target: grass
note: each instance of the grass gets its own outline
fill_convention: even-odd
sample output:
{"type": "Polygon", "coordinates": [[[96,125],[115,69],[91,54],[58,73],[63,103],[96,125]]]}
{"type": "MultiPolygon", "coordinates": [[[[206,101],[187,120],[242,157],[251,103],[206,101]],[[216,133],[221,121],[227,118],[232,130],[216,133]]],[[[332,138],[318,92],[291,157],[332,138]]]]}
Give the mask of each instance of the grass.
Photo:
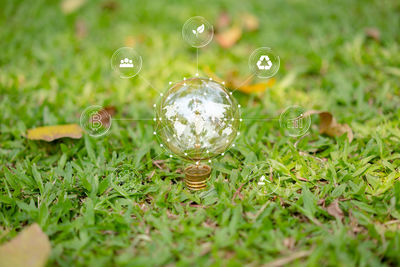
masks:
{"type": "Polygon", "coordinates": [[[37,222],[50,238],[52,250],[48,266],[121,266],[168,265],[229,266],[258,265],[273,261],[277,265],[286,263],[296,266],[396,266],[400,260],[400,157],[399,140],[400,62],[399,1],[305,1],[221,1],[175,1],[162,2],[154,1],[88,1],[80,9],[66,16],[54,1],[6,1],[0,10],[0,111],[0,243],[10,240],[27,225],[37,222]],[[181,39],[181,25],[191,16],[202,15],[214,24],[221,11],[227,11],[237,23],[245,10],[260,19],[260,29],[253,33],[244,33],[241,40],[230,49],[222,49],[214,42],[200,51],[199,66],[201,73],[208,69],[222,77],[234,69],[243,77],[248,76],[247,61],[252,50],[267,44],[280,54],[281,65],[276,84],[262,94],[236,96],[243,108],[243,130],[236,147],[213,163],[213,171],[208,191],[193,193],[184,188],[179,171],[186,163],[163,154],[152,134],[153,126],[147,122],[115,121],[107,137],[96,139],[85,136],[80,140],[65,139],[49,143],[28,140],[24,137],[27,129],[39,126],[78,122],[81,110],[92,104],[117,106],[116,118],[153,118],[152,104],[157,100],[157,92],[148,86],[144,79],[160,90],[165,90],[170,82],[194,75],[196,68],[196,52],[181,39]],[[350,124],[356,137],[350,144],[344,136],[335,138],[319,135],[316,117],[309,134],[294,146],[297,140],[283,135],[276,120],[260,121],[245,118],[277,118],[282,110],[292,104],[332,112],[339,122],[350,124]],[[139,78],[120,79],[110,71],[109,60],[114,50],[129,43],[143,56],[143,68],[139,78]],[[281,178],[280,188],[273,194],[261,195],[256,178],[248,175],[255,165],[268,172],[270,165],[281,178]],[[129,179],[114,181],[114,170],[123,164],[136,169],[140,174],[129,179]],[[343,220],[330,215],[326,208],[336,200],[344,214],[343,220]],[[380,30],[380,41],[367,37],[364,30],[372,26],[380,30]],[[163,160],[159,169],[151,160],[163,160]],[[299,151],[313,155],[303,157],[299,151]]]}

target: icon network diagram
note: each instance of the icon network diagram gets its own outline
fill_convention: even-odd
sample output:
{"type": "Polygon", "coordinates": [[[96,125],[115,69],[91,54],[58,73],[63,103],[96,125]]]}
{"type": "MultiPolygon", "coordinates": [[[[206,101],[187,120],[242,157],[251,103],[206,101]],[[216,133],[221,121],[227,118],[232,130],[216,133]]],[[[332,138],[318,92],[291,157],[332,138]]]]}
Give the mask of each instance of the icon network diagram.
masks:
{"type": "MultiPolygon", "coordinates": [[[[169,82],[169,88],[165,93],[161,93],[158,103],[153,105],[155,112],[154,123],[155,127],[153,133],[159,141],[159,147],[165,152],[169,154],[169,158],[176,156],[190,164],[185,170],[185,183],[188,188],[198,190],[206,187],[206,182],[211,172],[211,168],[203,162],[211,163],[213,158],[225,155],[226,151],[235,146],[235,141],[240,135],[240,125],[242,121],[240,107],[233,96],[236,89],[229,90],[223,82],[219,82],[207,77],[200,77],[198,69],[198,49],[210,43],[214,35],[213,27],[204,17],[196,16],[187,20],[182,27],[182,37],[190,45],[196,49],[197,73],[191,78],[186,78],[177,82],[169,82]]],[[[115,51],[111,58],[111,67],[122,78],[131,78],[138,75],[152,88],[156,90],[146,79],[139,75],[142,65],[142,58],[132,47],[122,47],[115,51]]],[[[254,50],[251,54],[248,62],[251,75],[260,78],[271,78],[278,72],[280,65],[280,59],[270,47],[261,47],[254,50]]],[[[108,112],[98,105],[87,107],[81,114],[80,122],[83,129],[90,135],[94,137],[103,136],[109,132],[113,120],[108,112]]],[[[279,118],[280,126],[288,136],[297,137],[306,134],[311,124],[310,116],[304,116],[305,110],[298,106],[293,106],[286,109],[279,118]]],[[[257,167],[254,174],[259,176],[258,186],[266,187],[268,192],[274,192],[279,185],[280,177],[271,181],[265,177],[267,172],[262,167],[257,167]]],[[[125,166],[123,170],[118,169],[116,176],[129,172],[129,167],[125,166]]],[[[135,177],[139,175],[137,171],[134,171],[135,177]]],[[[148,120],[140,118],[131,120],[148,120]]],[[[271,172],[270,177],[274,177],[271,172]]]]}

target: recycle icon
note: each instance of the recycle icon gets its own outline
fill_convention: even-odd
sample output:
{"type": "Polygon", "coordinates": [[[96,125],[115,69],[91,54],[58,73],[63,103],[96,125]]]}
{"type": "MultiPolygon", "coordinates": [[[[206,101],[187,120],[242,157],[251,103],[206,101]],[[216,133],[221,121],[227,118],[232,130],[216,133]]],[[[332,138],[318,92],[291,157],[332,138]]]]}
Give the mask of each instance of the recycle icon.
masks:
{"type": "Polygon", "coordinates": [[[262,55],[258,61],[257,64],[258,69],[261,70],[268,70],[272,67],[272,63],[267,55],[262,55]],[[266,66],[265,63],[263,64],[264,59],[266,62],[266,66]]]}

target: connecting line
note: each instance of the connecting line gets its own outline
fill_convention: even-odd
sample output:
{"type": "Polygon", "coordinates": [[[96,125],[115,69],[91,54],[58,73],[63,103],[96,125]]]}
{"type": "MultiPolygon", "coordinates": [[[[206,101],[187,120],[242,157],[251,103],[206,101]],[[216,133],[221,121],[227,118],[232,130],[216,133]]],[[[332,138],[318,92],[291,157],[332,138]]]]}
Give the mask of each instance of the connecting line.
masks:
{"type": "Polygon", "coordinates": [[[196,48],[196,55],[197,69],[196,73],[198,76],[199,70],[198,64],[199,66],[198,61],[198,48],[196,48]]]}
{"type": "Polygon", "coordinates": [[[231,92],[231,93],[235,92],[237,90],[245,84],[251,79],[254,77],[254,74],[251,75],[247,78],[246,78],[244,82],[243,82],[238,86],[236,86],[238,87],[231,92]]]}
{"type": "Polygon", "coordinates": [[[263,121],[276,121],[280,119],[277,118],[242,118],[242,120],[248,120],[263,121]]]}
{"type": "Polygon", "coordinates": [[[140,119],[124,118],[115,118],[117,119],[112,118],[110,119],[114,120],[118,121],[116,120],[125,121],[143,121],[154,120],[150,118],[151,119],[140,119]]]}
{"type": "Polygon", "coordinates": [[[154,87],[149,81],[142,76],[140,75],[138,75],[141,79],[147,83],[151,88],[161,94],[163,92],[161,92],[154,87]]]}

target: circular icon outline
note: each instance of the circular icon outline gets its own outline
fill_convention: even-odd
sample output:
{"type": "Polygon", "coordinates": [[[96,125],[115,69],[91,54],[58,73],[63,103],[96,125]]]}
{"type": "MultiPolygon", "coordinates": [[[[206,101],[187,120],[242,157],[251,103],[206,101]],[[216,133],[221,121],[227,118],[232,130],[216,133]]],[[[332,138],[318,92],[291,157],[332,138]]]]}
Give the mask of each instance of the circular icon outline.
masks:
{"type": "MultiPolygon", "coordinates": [[[[186,42],[193,47],[198,48],[204,47],[209,44],[212,40],[214,36],[214,28],[212,24],[207,21],[204,17],[200,16],[194,16],[185,21],[182,28],[182,36],[185,41],[186,42]],[[209,32],[208,36],[206,40],[204,40],[198,44],[192,41],[197,39],[193,39],[189,38],[187,33],[190,32],[191,34],[195,34],[196,38],[198,38],[198,34],[201,33],[209,31],[207,32],[209,32]],[[198,24],[203,23],[195,29],[194,29],[189,26],[191,26],[190,24],[196,20],[200,21],[202,21],[195,24],[198,24]]],[[[189,36],[191,36],[190,33],[189,36]]]]}
{"type": "Polygon", "coordinates": [[[141,56],[131,47],[121,47],[115,51],[112,56],[110,60],[111,66],[112,69],[119,74],[120,78],[128,79],[137,76],[140,72],[142,68],[143,61],[141,56]],[[133,74],[126,75],[120,71],[121,67],[125,68],[134,67],[134,65],[127,64],[123,64],[125,63],[132,63],[133,60],[138,61],[135,63],[138,63],[139,67],[137,68],[133,74]],[[129,54],[131,52],[134,59],[123,58],[125,59],[120,58],[119,57],[117,61],[117,56],[124,51],[125,51],[130,50],[129,54]],[[122,60],[126,60],[127,59],[129,60],[129,62],[125,62],[123,63],[122,60]],[[118,68],[117,64],[120,64],[120,68],[118,68]]]}
{"type": "Polygon", "coordinates": [[[286,108],[285,109],[280,115],[279,120],[280,127],[283,128],[285,133],[289,136],[294,137],[298,137],[302,136],[307,133],[312,123],[311,115],[303,116],[306,112],[306,110],[302,107],[298,105],[293,105],[286,108]],[[297,132],[292,132],[287,130],[288,128],[284,126],[287,125],[289,120],[294,126],[298,127],[299,121],[300,120],[302,121],[303,118],[307,119],[306,120],[306,127],[302,127],[302,130],[296,133],[297,132]],[[292,109],[301,109],[302,111],[299,116],[298,116],[294,118],[289,118],[287,119],[283,117],[292,109]]]}
{"type": "Polygon", "coordinates": [[[270,78],[276,75],[280,68],[280,57],[274,53],[272,49],[268,47],[259,47],[252,52],[249,58],[248,63],[250,71],[258,77],[261,78],[270,78]],[[263,60],[266,60],[267,66],[261,64],[263,60]]]}
{"type": "Polygon", "coordinates": [[[106,135],[111,127],[112,122],[112,118],[111,116],[102,106],[98,105],[93,105],[84,109],[81,114],[80,119],[80,125],[83,130],[91,136],[96,138],[101,136],[106,135]],[[92,121],[92,125],[98,125],[93,128],[101,129],[105,130],[98,133],[97,133],[91,128],[87,126],[86,122],[88,122],[92,119],[90,117],[91,115],[93,119],[93,111],[97,114],[94,115],[101,117],[96,117],[96,120],[92,121]],[[102,116],[98,114],[100,110],[102,113],[107,115],[109,123],[108,123],[107,127],[104,127],[102,120],[102,116]],[[92,114],[89,114],[89,112],[92,112],[92,114]]]}
{"type": "MultiPolygon", "coordinates": [[[[271,183],[265,176],[265,173],[267,173],[264,168],[258,168],[258,166],[256,166],[252,168],[248,177],[250,176],[257,177],[255,186],[262,186],[265,185],[264,181],[271,183]],[[258,169],[255,171],[253,170],[258,169]]],[[[264,196],[268,196],[273,194],[277,191],[280,186],[281,182],[281,177],[278,172],[277,175],[278,179],[276,185],[271,192],[267,193],[264,190],[263,193],[258,192],[257,191],[258,195],[264,196]]],[[[271,170],[272,175],[274,178],[274,170],[271,170]]],[[[269,166],[270,166],[270,164],[266,165],[269,166]]],[[[259,189],[258,187],[256,188],[259,189]]]]}

